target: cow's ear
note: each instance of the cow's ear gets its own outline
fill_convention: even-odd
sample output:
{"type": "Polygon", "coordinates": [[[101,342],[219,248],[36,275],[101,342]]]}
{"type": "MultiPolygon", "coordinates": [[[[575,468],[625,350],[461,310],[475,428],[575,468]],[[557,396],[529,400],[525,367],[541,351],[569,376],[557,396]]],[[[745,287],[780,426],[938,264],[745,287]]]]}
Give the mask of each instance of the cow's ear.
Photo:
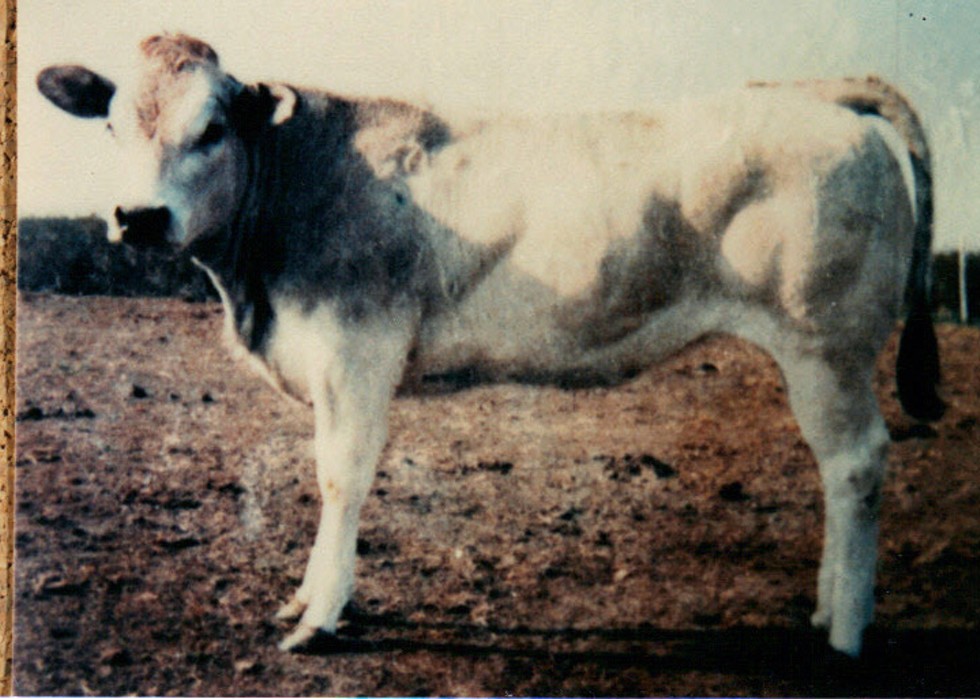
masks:
{"type": "Polygon", "coordinates": [[[50,67],[40,72],[37,78],[38,89],[47,99],[63,110],[73,115],[84,118],[107,117],[109,112],[109,104],[116,90],[114,83],[86,68],[76,65],[60,65],[50,67]]]}
{"type": "Polygon", "coordinates": [[[284,85],[276,84],[271,86],[262,83],[252,86],[244,86],[234,99],[231,110],[232,119],[241,134],[245,136],[254,136],[270,126],[277,126],[289,120],[293,115],[297,102],[297,95],[292,89],[284,85]]]}
{"type": "Polygon", "coordinates": [[[269,91],[275,102],[275,107],[270,117],[270,123],[275,126],[279,125],[292,118],[296,107],[297,99],[297,95],[292,89],[285,85],[279,84],[275,84],[269,87],[269,91]]]}

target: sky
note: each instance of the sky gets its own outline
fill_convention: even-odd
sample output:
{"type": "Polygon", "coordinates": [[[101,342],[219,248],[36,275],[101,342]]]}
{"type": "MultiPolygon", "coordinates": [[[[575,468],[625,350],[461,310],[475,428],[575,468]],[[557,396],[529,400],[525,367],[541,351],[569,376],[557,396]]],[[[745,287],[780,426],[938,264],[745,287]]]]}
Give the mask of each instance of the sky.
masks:
{"type": "Polygon", "coordinates": [[[37,72],[55,63],[81,63],[118,82],[131,72],[140,38],[163,31],[181,31],[201,37],[217,50],[224,68],[242,81],[278,80],[350,94],[388,96],[422,101],[438,109],[465,112],[557,112],[660,108],[676,99],[735,88],[751,80],[784,80],[877,74],[898,86],[913,102],[926,124],[935,160],[936,249],[980,248],[980,4],[971,0],[916,1],[912,0],[489,0],[171,0],[19,0],[19,215],[85,215],[107,211],[120,170],[113,147],[99,122],[68,117],[45,101],[33,87],[37,72]]]}

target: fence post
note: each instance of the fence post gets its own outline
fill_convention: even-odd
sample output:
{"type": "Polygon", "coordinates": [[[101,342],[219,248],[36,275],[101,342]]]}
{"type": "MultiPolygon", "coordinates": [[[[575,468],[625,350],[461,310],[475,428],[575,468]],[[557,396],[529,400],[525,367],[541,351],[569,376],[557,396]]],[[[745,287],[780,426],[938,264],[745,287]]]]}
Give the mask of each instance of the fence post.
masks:
{"type": "Polygon", "coordinates": [[[967,293],[967,259],[964,242],[964,236],[961,232],[959,243],[958,258],[958,281],[959,303],[959,312],[961,324],[967,324],[969,320],[969,311],[967,293]]]}

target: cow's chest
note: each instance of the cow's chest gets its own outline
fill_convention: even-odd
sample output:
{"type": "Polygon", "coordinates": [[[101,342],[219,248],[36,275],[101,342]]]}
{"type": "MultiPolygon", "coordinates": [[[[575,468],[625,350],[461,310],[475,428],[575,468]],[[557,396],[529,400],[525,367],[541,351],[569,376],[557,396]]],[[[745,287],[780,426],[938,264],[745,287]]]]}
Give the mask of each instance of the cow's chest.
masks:
{"type": "Polygon", "coordinates": [[[325,349],[323,329],[318,332],[315,323],[290,306],[285,307],[266,297],[270,310],[270,316],[260,344],[254,344],[249,320],[243,328],[241,308],[232,298],[228,288],[211,268],[195,259],[196,264],[208,274],[218,293],[222,303],[224,319],[222,334],[225,346],[233,357],[244,364],[283,394],[308,405],[311,401],[311,370],[318,358],[322,366],[325,349]]]}
{"type": "Polygon", "coordinates": [[[261,350],[251,353],[261,375],[281,392],[303,403],[312,404],[316,393],[346,373],[342,368],[345,363],[344,348],[352,343],[355,332],[341,324],[327,302],[309,310],[297,303],[281,301],[274,304],[275,314],[267,341],[261,350]]]}
{"type": "Polygon", "coordinates": [[[235,326],[233,311],[228,305],[224,306],[225,323],[223,331],[224,344],[232,357],[245,365],[255,374],[261,377],[279,392],[305,404],[311,404],[309,372],[303,360],[302,342],[294,343],[284,334],[280,325],[273,321],[262,347],[255,349],[250,348],[235,326]],[[294,347],[296,351],[289,350],[294,347]]]}

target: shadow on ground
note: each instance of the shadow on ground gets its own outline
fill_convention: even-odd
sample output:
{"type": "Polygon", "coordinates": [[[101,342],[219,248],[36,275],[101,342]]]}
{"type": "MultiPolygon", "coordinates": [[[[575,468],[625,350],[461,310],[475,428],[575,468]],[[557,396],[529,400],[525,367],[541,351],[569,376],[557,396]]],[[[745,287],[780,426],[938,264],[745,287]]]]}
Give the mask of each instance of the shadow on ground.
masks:
{"type": "Polygon", "coordinates": [[[563,666],[598,664],[609,670],[637,669],[649,674],[677,674],[711,672],[793,685],[802,693],[817,696],[971,696],[980,689],[980,665],[976,656],[980,632],[962,629],[943,629],[900,631],[870,630],[862,657],[855,660],[828,649],[825,633],[804,629],[738,627],[723,629],[672,630],[642,626],[613,629],[539,629],[527,627],[503,628],[447,623],[414,623],[390,614],[379,615],[350,610],[344,616],[351,623],[336,636],[322,635],[315,638],[303,653],[321,657],[395,652],[436,654],[472,658],[491,657],[514,658],[563,666]]]}

